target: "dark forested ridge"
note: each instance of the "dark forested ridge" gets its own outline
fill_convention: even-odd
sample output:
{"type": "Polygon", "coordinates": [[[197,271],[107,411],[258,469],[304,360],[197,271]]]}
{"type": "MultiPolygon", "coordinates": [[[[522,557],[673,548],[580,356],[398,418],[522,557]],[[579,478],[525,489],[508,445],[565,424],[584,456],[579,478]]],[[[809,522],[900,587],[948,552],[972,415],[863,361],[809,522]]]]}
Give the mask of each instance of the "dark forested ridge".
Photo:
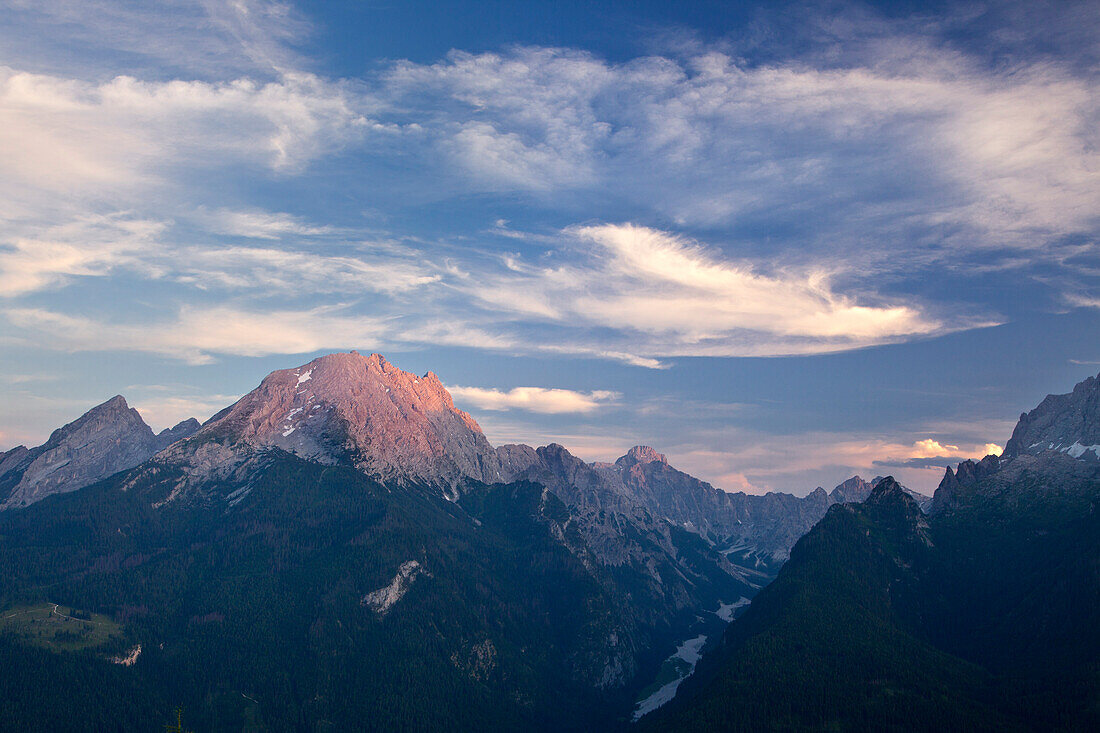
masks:
{"type": "Polygon", "coordinates": [[[1097,730],[1100,720],[1100,471],[1094,462],[1082,462],[1061,454],[1019,457],[992,474],[957,488],[951,506],[927,518],[910,498],[884,482],[863,505],[837,505],[797,545],[776,580],[755,598],[749,610],[728,628],[717,649],[706,655],[675,701],[643,724],[646,730],[1097,730]]]}
{"type": "MultiPolygon", "coordinates": [[[[90,720],[121,729],[157,728],[175,706],[183,704],[194,729],[239,729],[251,722],[270,729],[588,729],[612,726],[629,715],[635,676],[649,673],[699,608],[675,612],[646,604],[641,580],[622,567],[616,575],[586,567],[583,541],[568,525],[569,509],[540,486],[523,484],[471,487],[460,506],[421,490],[385,487],[349,467],[320,466],[280,453],[250,481],[247,498],[237,504],[196,500],[153,509],[151,501],[176,479],[170,472],[124,474],[75,493],[52,497],[24,510],[0,514],[0,606],[57,600],[109,614],[123,622],[126,637],[102,653],[58,654],[28,648],[12,635],[0,637],[4,729],[77,729],[62,721],[90,720]],[[402,564],[412,559],[424,570],[391,609],[382,614],[363,603],[364,595],[389,584],[402,564]],[[141,653],[132,668],[110,663],[105,656],[141,644],[141,653]]],[[[705,602],[737,593],[717,573],[705,602]]],[[[711,550],[686,532],[682,544],[685,559],[711,550]]]]}

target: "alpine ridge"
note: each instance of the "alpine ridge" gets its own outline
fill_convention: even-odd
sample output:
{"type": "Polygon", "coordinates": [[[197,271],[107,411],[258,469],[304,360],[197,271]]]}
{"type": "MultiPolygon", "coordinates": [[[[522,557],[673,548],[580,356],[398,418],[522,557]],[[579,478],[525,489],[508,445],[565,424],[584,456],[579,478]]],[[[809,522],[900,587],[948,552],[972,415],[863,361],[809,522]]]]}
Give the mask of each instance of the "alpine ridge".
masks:
{"type": "Polygon", "coordinates": [[[1083,460],[1100,461],[1100,375],[1079,382],[1069,394],[1049,395],[1034,409],[1021,415],[1018,423],[1004,449],[1004,457],[1009,458],[1025,453],[1037,454],[1047,451],[1057,451],[1083,460]]]}
{"type": "Polygon", "coordinates": [[[54,431],[46,443],[34,448],[17,447],[0,455],[0,510],[26,506],[54,494],[74,491],[118,472],[138,465],[169,445],[194,433],[200,426],[193,418],[155,435],[136,410],[130,407],[121,395],[116,396],[93,408],[76,420],[54,431]]]}

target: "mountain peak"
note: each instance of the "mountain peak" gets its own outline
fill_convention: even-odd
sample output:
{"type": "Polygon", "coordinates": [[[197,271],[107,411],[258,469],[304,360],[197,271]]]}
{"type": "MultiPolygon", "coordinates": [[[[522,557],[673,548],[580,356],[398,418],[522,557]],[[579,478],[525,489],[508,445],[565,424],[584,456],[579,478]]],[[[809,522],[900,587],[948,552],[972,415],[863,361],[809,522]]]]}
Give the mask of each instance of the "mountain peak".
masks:
{"type": "Polygon", "coordinates": [[[616,461],[617,466],[627,465],[657,463],[668,464],[667,457],[651,447],[639,445],[633,447],[623,456],[616,461]]]}
{"type": "Polygon", "coordinates": [[[116,395],[97,406],[92,408],[89,412],[104,410],[126,410],[130,408],[125,398],[121,395],[116,395]]]}
{"type": "Polygon", "coordinates": [[[1038,453],[1049,451],[1065,453],[1075,458],[1095,461],[1100,460],[1100,379],[1091,376],[1076,385],[1070,394],[1048,395],[1035,409],[1022,414],[1002,455],[1009,458],[1025,453],[1038,453]]]}
{"type": "Polygon", "coordinates": [[[871,493],[872,489],[872,485],[864,480],[857,474],[837,485],[829,495],[836,503],[863,502],[871,493]]]}
{"type": "Polygon", "coordinates": [[[0,509],[25,506],[53,494],[73,491],[119,471],[130,468],[153,455],[157,449],[156,437],[137,411],[130,407],[120,394],[90,409],[75,420],[54,431],[46,443],[22,453],[18,464],[5,461],[6,472],[0,478],[12,487],[7,498],[1,497],[0,509]]]}
{"type": "Polygon", "coordinates": [[[895,502],[900,500],[905,501],[913,501],[912,499],[902,486],[891,476],[886,476],[875,485],[870,494],[865,501],[866,504],[881,504],[895,502]]]}
{"type": "Polygon", "coordinates": [[[381,479],[427,484],[452,491],[466,477],[490,482],[499,479],[498,460],[476,421],[468,414],[455,408],[452,397],[435,374],[429,372],[422,377],[399,369],[378,353],[365,356],[355,351],[326,354],[296,368],[275,371],[264,378],[259,386],[198,431],[235,444],[280,448],[306,459],[329,464],[348,461],[367,474],[381,479]]]}

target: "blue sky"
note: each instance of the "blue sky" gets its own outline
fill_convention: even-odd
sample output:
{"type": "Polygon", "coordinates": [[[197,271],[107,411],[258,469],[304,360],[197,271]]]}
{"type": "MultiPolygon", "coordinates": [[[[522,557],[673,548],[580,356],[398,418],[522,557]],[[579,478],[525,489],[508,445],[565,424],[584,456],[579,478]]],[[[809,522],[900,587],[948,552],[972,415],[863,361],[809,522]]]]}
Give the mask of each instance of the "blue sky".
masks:
{"type": "Polygon", "coordinates": [[[932,490],[946,465],[1004,444],[1020,411],[1100,370],[1100,93],[1100,11],[1091,3],[818,3],[162,2],[24,2],[0,2],[0,366],[9,380],[0,408],[0,448],[43,441],[51,429],[120,392],[158,429],[193,414],[202,420],[258,383],[265,374],[332,350],[380,351],[405,370],[436,372],[495,442],[562,443],[589,460],[613,459],[635,443],[653,444],[679,466],[728,490],[805,492],[850,476],[892,473],[916,489],[932,490]]]}

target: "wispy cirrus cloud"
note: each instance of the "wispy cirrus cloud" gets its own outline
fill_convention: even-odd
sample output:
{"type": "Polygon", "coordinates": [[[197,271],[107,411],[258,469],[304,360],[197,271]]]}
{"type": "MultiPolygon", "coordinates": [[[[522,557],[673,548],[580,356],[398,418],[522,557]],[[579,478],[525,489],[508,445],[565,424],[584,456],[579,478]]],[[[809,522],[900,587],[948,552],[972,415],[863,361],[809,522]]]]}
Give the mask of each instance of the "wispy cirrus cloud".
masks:
{"type": "Polygon", "coordinates": [[[34,66],[71,71],[91,71],[96,77],[119,67],[121,58],[140,69],[167,69],[178,74],[214,75],[271,73],[288,68],[300,68],[307,61],[294,47],[311,33],[314,25],[290,3],[264,0],[163,0],[154,7],[140,0],[88,0],[76,4],[65,0],[4,0],[8,20],[0,30],[4,47],[34,66]],[[90,49],[109,50],[114,54],[89,54],[90,49]]]}
{"type": "Polygon", "coordinates": [[[460,285],[488,309],[525,322],[554,324],[579,343],[594,336],[586,331],[600,330],[605,347],[616,344],[646,358],[685,355],[758,356],[836,351],[989,324],[978,319],[956,316],[950,324],[924,312],[919,304],[890,300],[868,291],[861,300],[838,291],[831,283],[832,272],[821,270],[762,272],[755,262],[728,260],[684,236],[630,224],[606,224],[571,228],[562,233],[564,247],[586,252],[555,266],[536,265],[512,257],[497,271],[475,271],[460,285]]]}
{"type": "MultiPolygon", "coordinates": [[[[48,286],[67,274],[105,275],[122,266],[158,279],[201,288],[204,292],[252,298],[256,305],[181,307],[179,321],[122,324],[39,309],[10,309],[9,320],[24,329],[51,321],[58,349],[133,349],[197,359],[220,354],[301,353],[323,347],[348,348],[368,342],[424,346],[451,343],[516,353],[552,353],[610,359],[650,368],[667,368],[666,358],[680,356],[766,356],[834,352],[988,324],[957,313],[949,322],[926,313],[919,303],[888,299],[868,291],[859,300],[833,288],[830,272],[809,270],[763,273],[754,262],[727,260],[682,236],[629,224],[567,228],[557,236],[559,266],[535,265],[517,257],[498,260],[474,258],[449,268],[431,264],[414,248],[391,245],[359,255],[334,255],[269,247],[219,246],[180,246],[120,252],[109,247],[103,252],[116,257],[80,271],[45,253],[54,278],[25,276],[27,289],[48,286]],[[261,301],[274,294],[296,297],[332,294],[344,302],[302,308],[295,317],[283,307],[277,325],[260,326],[261,301]],[[213,334],[262,328],[263,337],[219,338],[213,334]],[[345,300],[384,295],[356,308],[345,300]],[[170,332],[178,346],[158,346],[170,332]],[[353,325],[358,317],[370,332],[353,325]]],[[[0,278],[6,262],[0,257],[0,278]]]]}
{"type": "MultiPolygon", "coordinates": [[[[746,356],[820,353],[913,339],[998,322],[997,316],[878,292],[867,278],[953,260],[962,252],[996,246],[1028,250],[1013,266],[1022,267],[1055,239],[1096,225],[1092,203],[1100,192],[1095,140],[1096,87],[1076,69],[1052,63],[1025,63],[1007,73],[938,46],[935,37],[910,24],[893,44],[865,44],[861,53],[825,63],[812,52],[756,65],[708,46],[614,63],[578,49],[519,47],[500,53],[455,53],[436,63],[395,62],[358,80],[330,79],[308,71],[288,47],[307,29],[289,6],[210,3],[203,24],[239,44],[256,65],[228,79],[142,79],[124,74],[97,80],[8,69],[0,74],[0,126],[16,154],[0,164],[7,192],[0,216],[31,223],[56,216],[57,193],[74,202],[73,220],[108,208],[163,222],[180,216],[147,197],[149,184],[186,188],[183,198],[202,195],[189,179],[196,170],[251,164],[266,174],[291,178],[325,155],[350,150],[379,154],[379,139],[399,146],[411,183],[448,196],[438,157],[453,180],[492,191],[529,193],[552,206],[578,194],[607,203],[604,190],[645,209],[642,219],[673,217],[678,227],[591,223],[551,236],[552,265],[531,264],[530,249],[503,272],[458,251],[448,271],[408,258],[306,252],[300,240],[337,233],[300,215],[260,208],[197,205],[190,218],[210,234],[268,241],[271,247],[205,247],[169,238],[161,250],[135,257],[125,247],[68,242],[38,245],[39,237],[0,244],[0,277],[11,277],[10,295],[33,292],[84,276],[109,277],[127,263],[164,277],[164,255],[187,254],[167,277],[212,289],[288,289],[297,281],[329,299],[308,307],[334,306],[363,292],[425,291],[412,320],[427,324],[444,309],[525,350],[597,355],[656,367],[676,355],[746,356]],[[733,255],[746,236],[739,232],[706,246],[670,230],[706,226],[770,228],[778,224],[790,232],[769,250],[733,255]]],[[[74,11],[48,4],[33,12],[69,18],[74,11]]],[[[130,7],[119,27],[139,27],[139,9],[130,7]]]]}
{"type": "Polygon", "coordinates": [[[235,291],[247,290],[286,293],[341,293],[351,295],[362,295],[366,293],[394,293],[416,289],[438,282],[442,277],[437,270],[411,251],[400,255],[392,251],[379,255],[335,255],[268,247],[206,246],[189,248],[165,263],[165,268],[176,281],[192,284],[205,290],[220,288],[235,291]]]}
{"type": "Polygon", "coordinates": [[[17,235],[10,242],[0,241],[0,298],[11,298],[62,285],[76,277],[107,277],[121,267],[134,267],[149,270],[148,257],[164,227],[163,222],[118,215],[107,216],[87,215],[65,223],[44,228],[35,234],[17,235]]]}
{"type": "Polygon", "coordinates": [[[326,307],[298,310],[247,310],[225,306],[181,308],[173,320],[161,322],[112,322],[40,309],[20,308],[6,310],[5,315],[11,323],[26,331],[50,333],[56,341],[55,348],[72,351],[130,351],[156,354],[181,359],[193,364],[211,363],[217,355],[263,356],[273,354],[297,354],[354,344],[369,348],[381,342],[387,328],[377,319],[342,315],[326,307]]]}
{"type": "Polygon", "coordinates": [[[337,231],[332,226],[311,224],[296,216],[283,212],[266,211],[261,209],[239,210],[220,208],[211,212],[201,208],[195,218],[211,233],[239,237],[268,240],[278,240],[285,237],[317,237],[333,234],[337,231]]]}
{"type": "Polygon", "coordinates": [[[586,52],[551,48],[518,48],[506,53],[453,53],[446,60],[430,65],[399,63],[385,76],[385,95],[415,107],[419,123],[455,163],[491,187],[584,189],[614,181],[618,194],[654,201],[665,213],[685,222],[717,223],[793,205],[837,226],[827,208],[840,207],[866,224],[897,216],[910,226],[965,225],[989,237],[1011,235],[1015,246],[1030,246],[1023,232],[1064,232],[1096,223],[1089,203],[1100,189],[1092,124],[1099,106],[1094,82],[1046,62],[997,72],[966,56],[945,50],[931,37],[912,36],[877,45],[849,64],[816,69],[811,58],[751,67],[722,52],[702,50],[683,58],[655,56],[614,64],[586,52]],[[886,185],[890,195],[875,193],[886,185]]]}
{"type": "MultiPolygon", "coordinates": [[[[126,215],[85,215],[68,222],[31,233],[35,227],[21,227],[27,234],[16,234],[8,244],[0,240],[0,298],[14,298],[36,292],[56,290],[77,279],[108,278],[126,273],[145,281],[168,281],[192,286],[205,292],[282,294],[299,293],[363,295],[369,293],[399,293],[440,281],[441,271],[424,253],[399,243],[338,240],[327,252],[308,247],[304,239],[332,234],[327,228],[310,226],[284,214],[260,215],[249,211],[247,224],[232,218],[240,236],[268,240],[285,236],[290,241],[264,246],[229,245],[216,242],[197,244],[181,242],[172,232],[173,221],[144,219],[126,215]],[[259,225],[260,233],[244,228],[259,225]]],[[[201,225],[207,221],[201,214],[195,220],[201,225]]]]}
{"type": "Polygon", "coordinates": [[[404,316],[399,312],[364,314],[346,304],[300,308],[247,307],[236,305],[182,306],[167,318],[132,320],[70,314],[42,308],[9,308],[2,312],[7,321],[24,335],[16,339],[24,343],[45,332],[52,336],[44,347],[71,352],[138,352],[164,356],[194,364],[209,364],[226,355],[255,357],[277,354],[302,354],[319,351],[355,348],[370,350],[421,348],[428,344],[501,351],[516,348],[510,339],[459,317],[426,319],[404,316]]]}

